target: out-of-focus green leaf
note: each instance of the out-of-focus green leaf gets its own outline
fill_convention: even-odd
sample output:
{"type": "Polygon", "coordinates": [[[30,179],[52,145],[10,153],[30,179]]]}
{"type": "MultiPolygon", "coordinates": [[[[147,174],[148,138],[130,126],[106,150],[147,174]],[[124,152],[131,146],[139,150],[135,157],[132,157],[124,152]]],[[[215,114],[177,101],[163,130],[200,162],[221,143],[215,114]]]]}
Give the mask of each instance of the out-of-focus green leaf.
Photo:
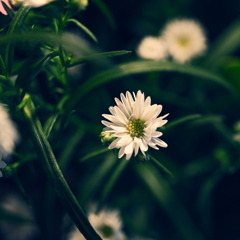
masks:
{"type": "Polygon", "coordinates": [[[165,166],[158,160],[154,157],[150,155],[150,158],[155,162],[157,166],[161,168],[161,169],[172,177],[174,177],[174,174],[165,166]]]}
{"type": "Polygon", "coordinates": [[[237,19],[230,27],[225,30],[217,40],[215,44],[213,45],[212,50],[209,54],[209,56],[206,62],[206,65],[213,64],[224,56],[226,56],[232,53],[237,50],[240,46],[240,40],[239,42],[240,36],[240,19],[237,19]]]}
{"type": "Polygon", "coordinates": [[[103,1],[99,0],[92,0],[97,6],[103,14],[107,20],[112,29],[114,29],[115,31],[116,27],[116,23],[114,18],[111,12],[107,6],[103,1]]]}
{"type": "Polygon", "coordinates": [[[184,64],[180,64],[172,62],[168,62],[164,61],[165,62],[155,61],[135,61],[118,65],[108,70],[106,70],[95,75],[86,81],[77,88],[71,100],[70,106],[75,105],[79,100],[93,89],[108,82],[124,77],[135,74],[138,74],[150,72],[163,71],[176,72],[185,74],[190,75],[198,79],[204,79],[212,81],[224,87],[228,90],[235,96],[236,94],[235,89],[223,78],[204,69],[184,64]]]}
{"type": "Polygon", "coordinates": [[[101,154],[108,152],[110,150],[107,148],[102,148],[102,149],[94,151],[88,154],[79,160],[81,162],[85,161],[101,154]]]}
{"type": "Polygon", "coordinates": [[[23,98],[29,87],[32,81],[44,67],[46,63],[48,63],[50,60],[58,55],[57,53],[50,53],[47,55],[42,57],[41,55],[39,58],[37,51],[38,53],[37,49],[25,62],[22,67],[16,80],[16,81],[15,85],[17,89],[21,89],[22,90],[21,95],[21,99],[23,98]]]}
{"type": "Polygon", "coordinates": [[[70,67],[83,63],[94,60],[100,58],[115,57],[127,54],[132,53],[131,51],[123,50],[118,50],[120,51],[115,51],[100,53],[95,54],[80,58],[79,59],[75,59],[71,60],[71,61],[68,65],[68,67],[70,67]]]}
{"type": "Polygon", "coordinates": [[[86,33],[93,41],[97,43],[98,41],[95,35],[85,26],[81,23],[75,19],[68,19],[67,22],[71,22],[75,24],[76,25],[86,33]]]}
{"type": "MultiPolygon", "coordinates": [[[[10,37],[16,32],[20,29],[24,21],[27,16],[30,9],[30,7],[26,7],[22,6],[18,11],[14,17],[9,27],[8,31],[6,35],[8,37],[10,37]]],[[[9,76],[11,72],[12,62],[14,50],[14,45],[12,42],[8,42],[5,49],[5,64],[7,68],[7,72],[8,76],[9,76]]]]}
{"type": "Polygon", "coordinates": [[[192,114],[194,115],[190,115],[182,117],[170,122],[170,123],[167,124],[167,126],[164,126],[159,129],[167,130],[178,125],[186,122],[189,121],[201,118],[201,115],[199,114],[192,114]]]}
{"type": "Polygon", "coordinates": [[[59,115],[60,114],[56,113],[52,115],[46,120],[46,121],[44,125],[43,130],[47,138],[48,138],[53,127],[59,115]]]}
{"type": "Polygon", "coordinates": [[[110,177],[103,187],[102,194],[101,194],[99,207],[101,208],[105,201],[112,189],[114,185],[119,178],[121,174],[125,168],[128,162],[130,162],[125,159],[118,159],[119,162],[118,163],[116,167],[113,171],[110,177]]]}
{"type": "Polygon", "coordinates": [[[157,173],[155,169],[148,165],[143,165],[137,164],[134,169],[140,178],[144,183],[162,207],[167,213],[175,226],[177,230],[182,237],[182,239],[189,240],[203,240],[205,239],[195,225],[193,221],[183,205],[174,193],[166,181],[157,173]]]}

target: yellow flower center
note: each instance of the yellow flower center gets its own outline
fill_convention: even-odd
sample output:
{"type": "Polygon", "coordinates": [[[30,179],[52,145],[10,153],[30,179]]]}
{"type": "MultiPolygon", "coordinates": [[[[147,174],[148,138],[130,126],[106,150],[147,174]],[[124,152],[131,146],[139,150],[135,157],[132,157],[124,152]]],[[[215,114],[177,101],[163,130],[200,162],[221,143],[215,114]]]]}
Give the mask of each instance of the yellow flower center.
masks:
{"type": "Polygon", "coordinates": [[[184,36],[180,36],[178,39],[179,44],[184,47],[185,46],[187,46],[189,42],[189,39],[188,38],[184,36]]]}
{"type": "Polygon", "coordinates": [[[135,137],[139,138],[143,137],[144,133],[145,123],[145,121],[140,119],[131,118],[129,122],[126,126],[126,130],[127,129],[129,134],[131,137],[135,137]]]}
{"type": "Polygon", "coordinates": [[[111,237],[114,233],[114,231],[112,227],[108,225],[104,225],[99,228],[101,229],[99,229],[103,236],[107,238],[111,237]]]}

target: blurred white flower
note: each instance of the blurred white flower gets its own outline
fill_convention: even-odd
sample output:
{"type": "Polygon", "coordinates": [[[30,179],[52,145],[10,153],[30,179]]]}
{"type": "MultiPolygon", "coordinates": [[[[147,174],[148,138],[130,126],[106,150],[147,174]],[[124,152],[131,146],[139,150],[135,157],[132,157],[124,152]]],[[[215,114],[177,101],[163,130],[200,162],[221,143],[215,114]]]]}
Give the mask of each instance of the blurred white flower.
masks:
{"type": "MultiPolygon", "coordinates": [[[[126,237],[125,236],[122,230],[122,223],[119,215],[119,211],[115,210],[108,210],[104,209],[98,214],[91,212],[88,216],[90,222],[93,227],[103,240],[122,240],[126,237]]],[[[75,226],[73,230],[70,234],[68,240],[82,240],[86,239],[83,236],[75,226]]]]}
{"type": "Polygon", "coordinates": [[[206,38],[203,30],[201,26],[196,22],[192,20],[186,20],[175,20],[168,23],[163,31],[163,35],[162,36],[165,40],[169,54],[177,61],[183,63],[189,60],[193,57],[202,54],[206,49],[206,38]]]}
{"type": "Polygon", "coordinates": [[[21,3],[25,6],[34,7],[40,7],[49,3],[53,1],[54,0],[11,0],[12,4],[15,5],[19,3],[21,3]]]}
{"type": "Polygon", "coordinates": [[[5,108],[4,108],[2,104],[0,104],[0,159],[5,156],[12,153],[14,149],[15,145],[19,137],[18,138],[18,133],[15,127],[15,126],[9,117],[9,115],[5,108]]]}
{"type": "Polygon", "coordinates": [[[2,2],[3,2],[11,9],[12,8],[10,4],[10,1],[8,0],[1,0],[0,3],[0,12],[5,15],[9,15],[8,14],[3,6],[2,2]]]}
{"type": "Polygon", "coordinates": [[[147,36],[141,41],[137,49],[137,53],[141,58],[157,60],[162,60],[166,58],[167,56],[167,50],[166,45],[163,39],[150,36],[147,36]]]}
{"type": "Polygon", "coordinates": [[[78,4],[80,9],[83,10],[88,6],[88,0],[77,0],[78,4]]]}
{"type": "Polygon", "coordinates": [[[38,230],[33,217],[33,214],[30,207],[27,204],[20,196],[13,194],[5,196],[2,200],[1,199],[0,206],[1,212],[6,212],[6,213],[16,217],[15,221],[11,220],[7,220],[1,219],[0,222],[0,229],[4,237],[4,240],[22,240],[33,239],[33,235],[34,236],[37,234],[38,230]]]}
{"type": "Polygon", "coordinates": [[[162,127],[168,121],[162,119],[169,115],[167,114],[161,117],[158,117],[162,109],[162,105],[156,105],[158,104],[151,105],[151,98],[147,97],[145,101],[144,93],[139,90],[136,96],[133,92],[133,96],[127,91],[125,96],[121,92],[121,101],[117,98],[115,98],[116,106],[108,108],[111,114],[103,114],[102,116],[110,121],[101,121],[106,127],[102,130],[106,132],[113,133],[112,136],[117,138],[109,145],[108,149],[120,148],[118,156],[120,158],[126,153],[126,159],[129,160],[134,152],[136,157],[140,148],[143,155],[146,156],[145,153],[148,149],[148,146],[158,150],[158,146],[163,147],[167,147],[166,143],[158,138],[158,137],[162,136],[162,133],[157,131],[157,128],[162,127]]]}

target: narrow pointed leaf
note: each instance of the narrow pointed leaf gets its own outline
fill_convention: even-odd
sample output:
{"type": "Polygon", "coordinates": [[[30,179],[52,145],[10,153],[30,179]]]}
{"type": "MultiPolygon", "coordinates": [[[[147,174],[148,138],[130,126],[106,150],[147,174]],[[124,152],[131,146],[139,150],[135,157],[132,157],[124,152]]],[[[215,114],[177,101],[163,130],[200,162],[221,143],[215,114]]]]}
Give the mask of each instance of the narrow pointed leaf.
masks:
{"type": "Polygon", "coordinates": [[[103,14],[107,20],[112,29],[114,29],[115,31],[116,27],[116,23],[114,18],[111,12],[107,6],[103,1],[99,0],[92,0],[97,6],[103,14]]]}
{"type": "Polygon", "coordinates": [[[96,151],[94,151],[88,154],[79,160],[81,162],[85,161],[97,156],[107,152],[110,150],[108,148],[104,148],[96,151]]]}
{"type": "Polygon", "coordinates": [[[144,73],[160,71],[175,72],[189,75],[194,77],[198,79],[205,79],[216,83],[224,87],[228,90],[236,97],[236,92],[232,85],[228,83],[225,79],[204,69],[184,64],[180,64],[172,62],[148,61],[134,61],[132,62],[126,63],[118,65],[108,70],[106,70],[95,75],[86,81],[81,85],[77,88],[68,106],[73,106],[83,97],[93,89],[108,82],[124,77],[135,74],[140,74],[144,73]]]}
{"type": "MultiPolygon", "coordinates": [[[[22,6],[18,11],[14,17],[9,27],[8,31],[6,35],[7,37],[12,35],[20,29],[24,21],[27,16],[30,9],[31,8],[22,6]]],[[[10,43],[7,43],[5,51],[5,62],[7,69],[7,74],[10,75],[11,71],[12,61],[13,57],[14,49],[15,48],[13,43],[9,42],[10,43]]]]}
{"type": "Polygon", "coordinates": [[[29,95],[26,95],[24,99],[29,98],[29,100],[25,106],[23,112],[30,130],[32,140],[40,162],[42,166],[47,177],[60,200],[77,227],[82,233],[87,240],[101,240],[101,239],[92,227],[74,195],[68,185],[58,165],[51,147],[44,133],[40,122],[36,114],[36,110],[34,105],[29,95]]]}
{"type": "Polygon", "coordinates": [[[97,43],[98,41],[95,35],[84,25],[75,19],[68,19],[67,22],[71,22],[73,23],[85,32],[93,41],[97,43]]]}
{"type": "Polygon", "coordinates": [[[83,63],[97,59],[102,58],[115,57],[127,54],[132,53],[131,51],[124,50],[121,50],[117,51],[113,51],[101,53],[99,53],[91,55],[77,59],[75,59],[71,60],[71,61],[68,65],[68,67],[70,67],[83,63]]]}

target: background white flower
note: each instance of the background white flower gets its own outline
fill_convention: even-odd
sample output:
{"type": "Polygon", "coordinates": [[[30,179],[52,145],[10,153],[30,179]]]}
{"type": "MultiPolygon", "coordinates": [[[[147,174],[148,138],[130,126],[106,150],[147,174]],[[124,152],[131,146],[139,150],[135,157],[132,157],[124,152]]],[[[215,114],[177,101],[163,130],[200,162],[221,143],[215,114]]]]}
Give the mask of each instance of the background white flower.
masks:
{"type": "Polygon", "coordinates": [[[158,150],[158,146],[163,147],[167,147],[166,143],[157,137],[163,136],[161,132],[157,131],[157,129],[167,123],[167,120],[162,119],[169,115],[167,114],[161,117],[158,117],[162,109],[162,105],[156,105],[158,104],[151,105],[151,98],[147,97],[145,100],[144,93],[138,91],[136,96],[133,92],[133,96],[127,91],[125,96],[121,92],[121,101],[117,98],[115,98],[117,106],[112,107],[108,108],[111,114],[103,114],[102,116],[110,121],[101,121],[106,126],[102,131],[113,133],[112,136],[117,138],[109,145],[109,149],[120,148],[118,156],[120,158],[125,154],[127,160],[131,158],[133,151],[137,156],[139,148],[145,157],[145,153],[148,149],[148,146],[158,150]]]}
{"type": "Polygon", "coordinates": [[[166,58],[167,56],[167,50],[166,45],[163,39],[155,37],[149,36],[147,36],[141,41],[137,49],[137,53],[141,58],[157,60],[162,60],[166,58]]]}
{"type": "Polygon", "coordinates": [[[201,54],[205,51],[206,47],[206,38],[203,30],[201,26],[196,22],[192,20],[186,20],[175,20],[167,24],[163,32],[162,36],[165,40],[169,54],[177,61],[183,63],[189,60],[193,57],[201,54]]]}
{"type": "Polygon", "coordinates": [[[53,1],[54,0],[13,0],[11,1],[13,5],[15,5],[19,3],[23,3],[23,5],[31,7],[40,7],[49,3],[53,1]]]}
{"type": "MultiPolygon", "coordinates": [[[[89,220],[93,227],[103,240],[122,240],[126,237],[125,236],[122,230],[122,222],[119,215],[119,211],[115,210],[109,210],[105,209],[97,214],[96,214],[92,212],[88,215],[89,220]]],[[[70,234],[68,240],[82,240],[86,239],[83,236],[75,226],[73,230],[70,234]]]]}
{"type": "Polygon", "coordinates": [[[16,129],[15,126],[9,117],[9,115],[5,108],[0,103],[0,159],[5,156],[12,153],[14,149],[15,145],[19,137],[16,129]]]}

